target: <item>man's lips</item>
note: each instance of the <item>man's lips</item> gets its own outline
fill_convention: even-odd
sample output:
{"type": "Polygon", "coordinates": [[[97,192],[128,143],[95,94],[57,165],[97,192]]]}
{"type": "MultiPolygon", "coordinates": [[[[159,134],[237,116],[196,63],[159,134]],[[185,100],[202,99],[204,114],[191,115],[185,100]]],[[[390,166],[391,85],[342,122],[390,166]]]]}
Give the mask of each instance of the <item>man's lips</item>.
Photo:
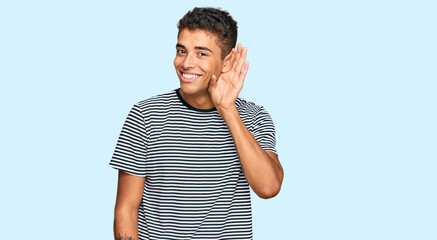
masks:
{"type": "Polygon", "coordinates": [[[193,73],[184,72],[180,72],[181,80],[184,82],[192,82],[198,79],[201,75],[193,73]]]}

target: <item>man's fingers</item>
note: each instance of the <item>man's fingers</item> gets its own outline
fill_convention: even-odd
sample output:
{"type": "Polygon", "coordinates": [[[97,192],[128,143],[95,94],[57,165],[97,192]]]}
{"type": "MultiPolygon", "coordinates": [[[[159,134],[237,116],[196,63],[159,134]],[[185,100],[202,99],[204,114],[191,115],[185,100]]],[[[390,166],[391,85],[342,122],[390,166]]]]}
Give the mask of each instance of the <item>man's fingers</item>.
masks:
{"type": "MultiPolygon", "coordinates": [[[[237,46],[237,50],[235,56],[235,58],[233,64],[233,68],[231,68],[235,71],[238,71],[237,68],[240,57],[241,57],[242,45],[240,42],[237,46]]],[[[241,71],[241,67],[239,70],[241,71]]]]}
{"type": "Polygon", "coordinates": [[[240,58],[238,59],[238,63],[236,67],[236,71],[241,72],[243,65],[244,64],[247,53],[247,48],[243,48],[240,54],[240,58]]]}
{"type": "Polygon", "coordinates": [[[244,64],[244,68],[242,72],[240,74],[240,80],[242,81],[244,80],[248,70],[249,66],[249,61],[246,60],[244,64]]]}

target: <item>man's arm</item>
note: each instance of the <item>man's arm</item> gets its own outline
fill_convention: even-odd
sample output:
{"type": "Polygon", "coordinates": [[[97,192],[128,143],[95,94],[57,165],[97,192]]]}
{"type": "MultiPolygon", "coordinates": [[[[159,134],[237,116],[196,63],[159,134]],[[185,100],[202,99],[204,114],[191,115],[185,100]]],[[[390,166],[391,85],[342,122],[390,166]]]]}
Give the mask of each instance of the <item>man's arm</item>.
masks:
{"type": "Polygon", "coordinates": [[[138,233],[138,210],[143,194],[145,181],[145,177],[140,177],[128,174],[120,170],[119,171],[117,198],[115,207],[114,222],[114,236],[116,240],[136,240],[139,238],[138,233]]]}
{"type": "Polygon", "coordinates": [[[249,64],[245,59],[247,53],[247,49],[238,44],[236,53],[233,49],[228,59],[232,59],[225,63],[220,77],[212,76],[209,87],[211,98],[217,110],[226,123],[233,137],[247,181],[255,193],[262,198],[269,198],[273,197],[279,193],[284,175],[282,167],[276,154],[270,151],[264,151],[254,137],[245,126],[241,119],[235,104],[238,95],[242,88],[249,64]]]}
{"type": "Polygon", "coordinates": [[[284,172],[277,156],[274,152],[264,150],[259,144],[254,137],[246,127],[242,121],[236,107],[231,109],[221,110],[220,114],[227,124],[230,131],[233,137],[236,147],[247,182],[258,196],[265,199],[274,197],[279,193],[282,183],[284,172]]]}

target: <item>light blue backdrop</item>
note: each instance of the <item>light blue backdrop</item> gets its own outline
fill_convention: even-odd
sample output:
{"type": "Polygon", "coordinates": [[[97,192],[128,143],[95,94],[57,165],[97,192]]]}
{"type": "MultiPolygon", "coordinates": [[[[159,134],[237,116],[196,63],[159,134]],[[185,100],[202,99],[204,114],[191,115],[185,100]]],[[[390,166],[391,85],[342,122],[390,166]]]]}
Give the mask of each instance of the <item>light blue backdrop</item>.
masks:
{"type": "Polygon", "coordinates": [[[285,172],[282,190],[274,199],[264,200],[253,194],[254,240],[287,239],[295,240],[345,239],[437,239],[436,175],[437,165],[436,92],[437,88],[436,1],[272,1],[267,2],[217,1],[43,1],[1,1],[0,9],[1,198],[1,239],[111,239],[117,172],[107,166],[126,115],[133,104],[140,100],[177,88],[178,82],[172,63],[174,57],[178,19],[195,6],[219,6],[230,12],[239,23],[239,41],[247,46],[250,67],[241,96],[266,107],[274,119],[277,131],[277,147],[285,172]]]}

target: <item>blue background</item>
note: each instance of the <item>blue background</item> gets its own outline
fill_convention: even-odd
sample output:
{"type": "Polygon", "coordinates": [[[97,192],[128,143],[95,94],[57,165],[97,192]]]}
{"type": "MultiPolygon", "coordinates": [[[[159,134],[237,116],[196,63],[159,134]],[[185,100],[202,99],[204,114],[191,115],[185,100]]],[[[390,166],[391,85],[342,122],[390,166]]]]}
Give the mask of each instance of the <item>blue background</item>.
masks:
{"type": "Polygon", "coordinates": [[[123,123],[131,106],[138,101],[177,88],[179,83],[173,67],[178,19],[195,6],[218,6],[230,12],[239,23],[239,41],[248,47],[249,70],[241,96],[266,107],[274,120],[277,132],[277,148],[286,174],[280,194],[269,200],[260,199],[252,191],[253,207],[254,239],[336,239],[437,239],[436,175],[437,165],[436,92],[437,88],[436,5],[433,1],[271,1],[265,2],[217,1],[57,1],[1,1],[0,8],[1,199],[0,203],[2,239],[111,239],[117,179],[117,172],[107,166],[123,123]]]}

